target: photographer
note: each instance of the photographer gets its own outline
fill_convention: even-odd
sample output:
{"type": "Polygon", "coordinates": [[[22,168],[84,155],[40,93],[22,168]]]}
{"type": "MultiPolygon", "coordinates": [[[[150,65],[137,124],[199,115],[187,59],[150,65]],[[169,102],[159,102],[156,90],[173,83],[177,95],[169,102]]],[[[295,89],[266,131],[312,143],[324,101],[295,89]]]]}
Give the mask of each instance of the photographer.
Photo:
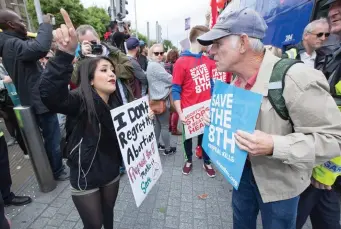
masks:
{"type": "Polygon", "coordinates": [[[116,64],[115,73],[118,78],[117,80],[120,92],[123,98],[123,102],[126,103],[134,100],[133,89],[134,81],[134,77],[133,68],[131,63],[127,56],[118,49],[105,42],[101,42],[97,33],[93,27],[89,25],[83,25],[78,27],[76,31],[78,39],[81,45],[81,51],[80,55],[79,60],[75,65],[75,69],[73,73],[72,80],[73,84],[79,85],[79,80],[76,75],[77,66],[81,63],[83,59],[91,57],[102,56],[107,56],[116,64]]]}
{"type": "Polygon", "coordinates": [[[129,30],[130,25],[129,22],[121,22],[114,21],[113,23],[112,21],[112,26],[111,43],[114,46],[118,48],[123,52],[126,53],[126,49],[125,48],[124,43],[130,36],[130,28],[129,30]]]}

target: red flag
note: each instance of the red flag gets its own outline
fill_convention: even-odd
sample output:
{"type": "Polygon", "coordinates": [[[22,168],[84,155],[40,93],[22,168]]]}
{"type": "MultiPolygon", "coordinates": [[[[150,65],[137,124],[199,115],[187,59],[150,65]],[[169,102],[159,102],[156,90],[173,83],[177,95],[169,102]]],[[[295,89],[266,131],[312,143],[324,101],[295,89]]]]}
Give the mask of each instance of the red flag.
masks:
{"type": "Polygon", "coordinates": [[[211,18],[212,24],[211,23],[211,28],[216,24],[218,15],[217,1],[215,0],[211,0],[211,16],[212,14],[211,18]]]}
{"type": "Polygon", "coordinates": [[[225,5],[225,2],[226,4],[227,0],[218,0],[217,5],[218,9],[223,9],[225,5]]]}

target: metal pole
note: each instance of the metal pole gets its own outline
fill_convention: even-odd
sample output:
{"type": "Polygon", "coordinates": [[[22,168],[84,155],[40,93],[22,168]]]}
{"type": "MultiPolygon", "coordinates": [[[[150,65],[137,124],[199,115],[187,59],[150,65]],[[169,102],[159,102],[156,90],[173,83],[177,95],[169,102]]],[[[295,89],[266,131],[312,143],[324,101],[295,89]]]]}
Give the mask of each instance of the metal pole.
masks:
{"type": "Polygon", "coordinates": [[[40,2],[39,0],[34,0],[34,3],[36,11],[38,22],[39,24],[43,23],[42,17],[42,13],[41,9],[40,2]]]}
{"type": "Polygon", "coordinates": [[[24,8],[28,24],[28,29],[29,27],[30,32],[33,32],[31,24],[30,18],[28,13],[26,0],[23,0],[24,6],[24,8]]]}
{"type": "Polygon", "coordinates": [[[147,22],[147,44],[148,48],[150,44],[150,33],[149,26],[149,22],[147,22]]]}
{"type": "Polygon", "coordinates": [[[137,18],[137,13],[136,0],[134,0],[135,15],[135,19],[136,31],[136,36],[138,39],[138,33],[137,18]]]}
{"type": "Polygon", "coordinates": [[[156,23],[156,42],[159,43],[159,25],[157,20],[156,23]]]}
{"type": "Polygon", "coordinates": [[[36,118],[32,111],[33,110],[29,107],[18,106],[13,108],[15,112],[24,141],[28,151],[37,181],[41,191],[45,193],[54,190],[56,187],[56,182],[54,179],[53,175],[47,155],[44,146],[40,131],[38,127],[36,122],[36,118]]]}
{"type": "Polygon", "coordinates": [[[116,17],[114,10],[115,6],[114,0],[110,0],[110,5],[111,17],[111,21],[115,21],[115,17],[116,17]]]}

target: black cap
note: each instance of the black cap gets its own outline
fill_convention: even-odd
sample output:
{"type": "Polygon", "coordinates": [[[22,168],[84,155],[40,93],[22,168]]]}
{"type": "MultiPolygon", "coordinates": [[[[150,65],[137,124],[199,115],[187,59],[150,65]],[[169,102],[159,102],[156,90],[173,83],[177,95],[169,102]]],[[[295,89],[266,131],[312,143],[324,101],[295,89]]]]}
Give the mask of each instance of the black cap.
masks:
{"type": "Polygon", "coordinates": [[[327,9],[329,6],[331,4],[339,0],[329,0],[321,7],[322,11],[323,9],[327,9]]]}

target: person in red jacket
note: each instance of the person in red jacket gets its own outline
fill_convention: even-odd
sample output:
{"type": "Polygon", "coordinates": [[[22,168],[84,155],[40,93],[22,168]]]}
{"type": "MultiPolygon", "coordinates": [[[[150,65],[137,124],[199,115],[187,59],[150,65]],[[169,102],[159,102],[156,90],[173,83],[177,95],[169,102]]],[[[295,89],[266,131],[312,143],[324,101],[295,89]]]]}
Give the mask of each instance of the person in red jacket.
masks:
{"type": "MultiPolygon", "coordinates": [[[[202,54],[206,49],[197,42],[197,37],[209,31],[208,27],[202,26],[196,26],[191,29],[189,37],[191,44],[190,51],[184,51],[176,62],[173,69],[172,94],[176,111],[178,112],[180,120],[185,123],[185,117],[182,111],[184,108],[192,106],[199,103],[211,99],[211,81],[212,67],[211,60],[202,54]]],[[[192,139],[184,140],[185,155],[187,160],[183,168],[183,174],[188,175],[192,169],[192,139]]],[[[209,158],[203,150],[203,155],[204,163],[203,167],[209,177],[215,177],[215,171],[212,166],[209,158]]],[[[198,135],[198,145],[201,145],[202,141],[203,135],[198,135]]]]}

